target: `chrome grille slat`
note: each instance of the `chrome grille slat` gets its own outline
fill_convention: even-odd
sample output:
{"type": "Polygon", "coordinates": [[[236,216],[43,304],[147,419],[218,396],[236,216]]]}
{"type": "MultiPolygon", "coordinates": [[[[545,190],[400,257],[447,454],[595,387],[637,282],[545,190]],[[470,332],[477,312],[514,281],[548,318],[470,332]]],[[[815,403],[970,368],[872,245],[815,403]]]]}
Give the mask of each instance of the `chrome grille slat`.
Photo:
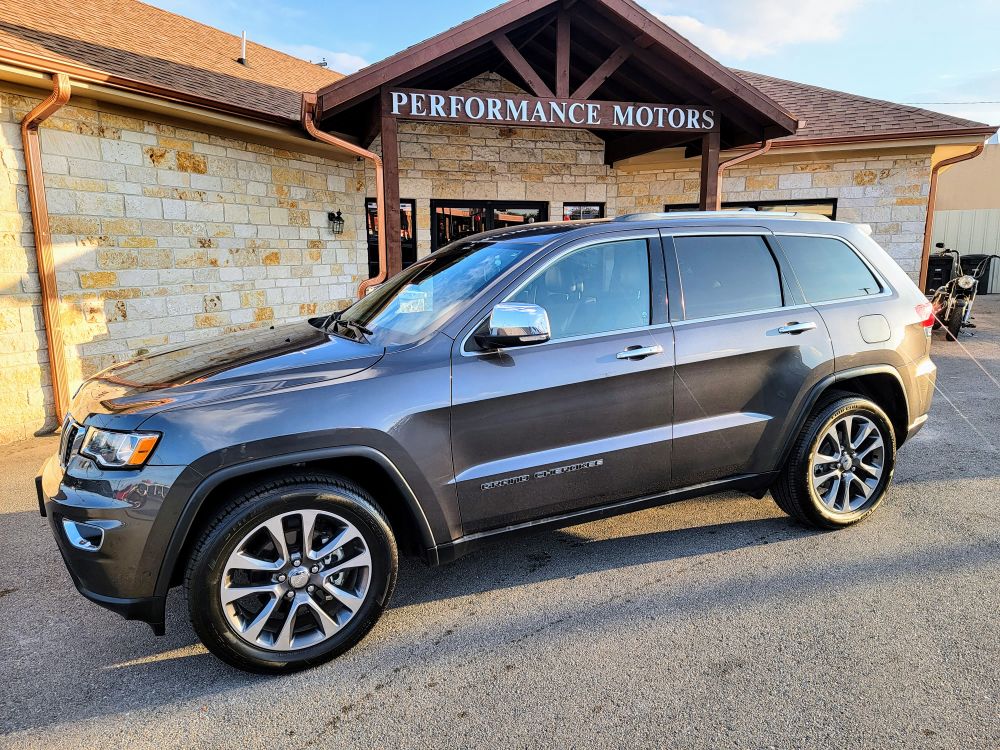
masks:
{"type": "Polygon", "coordinates": [[[60,462],[63,467],[67,465],[72,454],[76,441],[80,434],[81,426],[77,423],[67,416],[63,425],[59,451],[60,462]]]}

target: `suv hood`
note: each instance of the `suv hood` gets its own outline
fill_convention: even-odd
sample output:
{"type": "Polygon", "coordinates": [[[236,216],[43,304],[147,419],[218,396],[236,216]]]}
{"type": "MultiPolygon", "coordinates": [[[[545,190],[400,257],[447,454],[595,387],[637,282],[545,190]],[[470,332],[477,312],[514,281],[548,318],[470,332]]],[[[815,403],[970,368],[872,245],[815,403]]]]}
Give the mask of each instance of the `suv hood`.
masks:
{"type": "MultiPolygon", "coordinates": [[[[133,414],[145,418],[157,411],[286,388],[306,386],[352,375],[373,365],[384,355],[384,348],[333,336],[306,322],[262,329],[255,329],[153,354],[112,366],[85,382],[73,400],[71,415],[80,423],[92,415],[133,414]]],[[[122,425],[116,421],[116,425],[130,430],[135,425],[122,425]]],[[[99,425],[106,421],[98,418],[90,421],[99,425]]]]}

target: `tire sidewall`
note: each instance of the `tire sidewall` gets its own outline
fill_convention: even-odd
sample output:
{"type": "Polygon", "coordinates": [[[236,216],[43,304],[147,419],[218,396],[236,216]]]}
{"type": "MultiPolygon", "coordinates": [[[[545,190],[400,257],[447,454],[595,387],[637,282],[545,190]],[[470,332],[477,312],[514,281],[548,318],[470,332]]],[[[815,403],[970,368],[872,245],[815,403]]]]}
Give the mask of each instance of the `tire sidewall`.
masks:
{"type": "Polygon", "coordinates": [[[398,555],[391,531],[382,517],[367,500],[342,487],[316,482],[279,487],[256,497],[236,510],[210,533],[198,558],[194,560],[188,583],[189,606],[193,625],[204,642],[221,648],[220,657],[242,668],[268,672],[297,670],[318,664],[346,651],[364,636],[380,616],[394,587],[398,555]],[[225,564],[232,553],[248,533],[271,517],[303,509],[317,509],[340,515],[354,525],[362,534],[372,557],[371,578],[367,597],[359,610],[341,630],[328,640],[305,649],[283,652],[253,646],[235,633],[229,625],[219,594],[225,564]]]}
{"type": "Polygon", "coordinates": [[[851,525],[870,515],[881,503],[894,476],[896,448],[895,434],[888,416],[875,404],[865,399],[857,398],[848,398],[836,401],[828,406],[822,418],[817,422],[800,465],[799,470],[814,512],[825,524],[838,527],[851,525]],[[812,482],[812,457],[830,426],[841,418],[853,414],[873,420],[881,433],[885,448],[884,471],[869,500],[857,510],[850,513],[837,513],[830,510],[823,502],[812,482]]]}
{"type": "Polygon", "coordinates": [[[967,300],[963,299],[957,301],[952,309],[951,314],[948,320],[947,333],[948,340],[956,341],[961,330],[963,321],[968,304],[967,300]]]}

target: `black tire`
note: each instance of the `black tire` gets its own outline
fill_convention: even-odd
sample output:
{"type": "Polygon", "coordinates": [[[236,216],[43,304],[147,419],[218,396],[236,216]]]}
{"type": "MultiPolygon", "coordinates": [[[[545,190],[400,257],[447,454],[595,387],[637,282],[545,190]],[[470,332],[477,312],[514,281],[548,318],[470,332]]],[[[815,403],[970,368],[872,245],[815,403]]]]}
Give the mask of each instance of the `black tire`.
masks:
{"type": "MultiPolygon", "coordinates": [[[[200,639],[211,652],[224,661],[242,670],[260,673],[287,673],[319,665],[350,649],[370,631],[386,607],[395,585],[398,568],[398,549],[387,519],[367,492],[346,480],[330,475],[303,473],[270,479],[235,497],[224,505],[199,536],[188,562],[184,579],[191,622],[200,639]],[[359,531],[371,557],[364,600],[343,627],[324,641],[296,650],[273,650],[252,644],[239,635],[229,621],[220,594],[226,563],[237,547],[245,542],[245,537],[264,522],[297,510],[318,510],[346,520],[359,531]]],[[[288,548],[293,549],[295,530],[288,548]]]]}
{"type": "Polygon", "coordinates": [[[959,333],[962,327],[966,309],[968,304],[967,300],[957,300],[952,310],[951,315],[947,322],[946,338],[950,341],[957,341],[959,333]]]}
{"type": "Polygon", "coordinates": [[[804,525],[822,529],[836,529],[855,524],[868,517],[880,504],[892,479],[895,464],[896,442],[893,428],[887,415],[878,405],[867,399],[855,395],[835,394],[820,403],[807,420],[795,442],[788,459],[771,491],[776,504],[787,514],[804,525]],[[851,511],[836,511],[827,506],[814,486],[812,457],[819,448],[828,430],[846,417],[856,415],[867,419],[877,428],[883,441],[882,470],[870,494],[863,504],[851,511]]]}

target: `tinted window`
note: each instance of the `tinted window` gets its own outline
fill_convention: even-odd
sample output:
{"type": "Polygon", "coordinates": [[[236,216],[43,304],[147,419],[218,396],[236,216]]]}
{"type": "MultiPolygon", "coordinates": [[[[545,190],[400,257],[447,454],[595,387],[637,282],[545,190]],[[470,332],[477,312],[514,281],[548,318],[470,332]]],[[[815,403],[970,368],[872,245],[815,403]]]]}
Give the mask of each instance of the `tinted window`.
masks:
{"type": "Polygon", "coordinates": [[[882,290],[870,270],[848,245],[838,239],[800,236],[781,236],[780,243],[808,302],[819,302],[877,294],[882,290]]]}
{"type": "Polygon", "coordinates": [[[514,296],[514,301],[538,304],[546,310],[549,316],[553,339],[599,333],[645,326],[650,323],[650,274],[646,240],[626,240],[593,245],[569,254],[552,265],[514,296]]]}
{"type": "Polygon", "coordinates": [[[777,308],[782,306],[782,291],[777,266],[762,236],[675,237],[675,244],[685,304],[685,318],[691,319],[777,308]]]}

